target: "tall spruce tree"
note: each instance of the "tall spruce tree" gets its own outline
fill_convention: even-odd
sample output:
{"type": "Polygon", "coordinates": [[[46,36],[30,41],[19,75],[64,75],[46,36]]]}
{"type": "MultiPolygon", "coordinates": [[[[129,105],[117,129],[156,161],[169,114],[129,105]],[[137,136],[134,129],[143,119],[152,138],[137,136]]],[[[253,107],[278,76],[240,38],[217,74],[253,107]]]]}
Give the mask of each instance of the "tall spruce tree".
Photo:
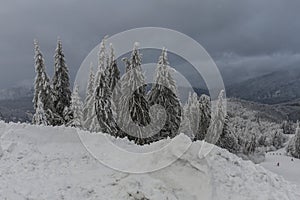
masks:
{"type": "Polygon", "coordinates": [[[44,106],[42,101],[41,100],[41,92],[39,92],[37,103],[37,106],[35,110],[35,114],[33,116],[33,124],[40,125],[48,125],[50,124],[47,118],[46,113],[44,110],[44,106]]]}
{"type": "Polygon", "coordinates": [[[199,125],[198,130],[195,137],[196,140],[204,140],[207,133],[208,128],[209,128],[211,117],[210,99],[210,97],[204,94],[200,96],[199,101],[199,125]]]}
{"type": "Polygon", "coordinates": [[[188,135],[193,139],[195,140],[198,132],[200,119],[199,107],[199,103],[197,94],[195,92],[191,93],[190,91],[188,98],[187,103],[185,104],[183,109],[184,113],[182,126],[180,131],[183,132],[188,135]],[[189,123],[189,126],[186,125],[189,123]]]}
{"type": "Polygon", "coordinates": [[[114,48],[113,47],[111,43],[110,46],[110,55],[109,62],[106,68],[106,72],[105,75],[107,76],[108,82],[107,84],[111,91],[113,91],[120,79],[120,71],[117,65],[117,62],[115,58],[114,48]]]}
{"type": "Polygon", "coordinates": [[[212,114],[213,114],[211,124],[208,129],[207,134],[205,138],[206,141],[210,143],[215,144],[217,143],[223,131],[223,126],[225,122],[225,112],[224,95],[224,91],[222,90],[219,95],[218,98],[216,106],[216,108],[212,114]]]}
{"type": "MultiPolygon", "coordinates": [[[[131,122],[128,118],[129,115],[132,120],[136,125],[141,126],[145,126],[149,124],[151,120],[149,113],[149,107],[148,103],[146,99],[146,88],[145,79],[141,67],[141,55],[139,52],[137,43],[135,44],[131,56],[130,60],[125,59],[126,65],[126,74],[122,78],[122,87],[121,85],[122,94],[119,105],[121,110],[121,114],[118,120],[120,125],[124,128],[126,132],[131,130],[131,122]]],[[[138,128],[134,134],[137,134],[133,136],[127,133],[129,139],[134,141],[139,144],[144,144],[148,141],[146,140],[147,136],[142,133],[141,129],[138,128]]]]}
{"type": "Polygon", "coordinates": [[[71,107],[70,107],[72,114],[72,118],[69,123],[68,125],[74,127],[82,128],[80,127],[82,127],[83,109],[83,104],[80,98],[79,93],[79,89],[78,85],[75,85],[73,89],[72,95],[71,98],[71,107]]]}
{"type": "Polygon", "coordinates": [[[115,121],[113,118],[112,110],[111,109],[111,92],[104,75],[104,73],[102,73],[99,80],[100,81],[98,86],[96,90],[96,100],[95,104],[97,117],[100,128],[100,131],[104,133],[108,133],[112,135],[117,136],[118,129],[115,121]]]}
{"type": "Polygon", "coordinates": [[[300,129],[298,126],[295,136],[295,140],[294,145],[295,143],[295,148],[294,148],[295,150],[293,154],[293,156],[300,159],[300,129]]]}
{"type": "Polygon", "coordinates": [[[293,127],[293,123],[289,120],[287,121],[286,119],[282,124],[283,133],[286,134],[294,134],[295,132],[294,128],[293,127]]]}
{"type": "MultiPolygon", "coordinates": [[[[165,110],[167,115],[166,117],[166,121],[163,128],[155,138],[156,141],[162,138],[171,137],[175,137],[178,133],[180,125],[181,119],[181,112],[180,101],[178,97],[176,85],[175,81],[172,76],[167,56],[167,50],[164,48],[159,58],[156,70],[156,75],[154,79],[155,84],[152,87],[148,95],[148,101],[150,106],[157,104],[161,105],[165,110]]],[[[158,119],[161,113],[156,113],[158,119]]]]}
{"type": "MultiPolygon", "coordinates": [[[[215,111],[215,112],[211,114],[215,115],[213,117],[212,124],[208,127],[207,131],[207,135],[205,136],[205,140],[210,143],[216,144],[218,146],[222,148],[224,148],[233,153],[237,152],[239,150],[238,139],[233,133],[232,129],[228,123],[228,117],[225,113],[225,109],[224,96],[225,92],[222,90],[219,95],[218,98],[215,111]]],[[[253,145],[255,145],[257,143],[253,144],[252,140],[251,143],[248,144],[251,152],[252,152],[253,145]]]]}
{"type": "Polygon", "coordinates": [[[69,113],[67,109],[69,109],[71,104],[71,92],[70,88],[69,71],[67,66],[65,62],[65,58],[62,47],[62,43],[60,39],[58,39],[57,46],[54,57],[55,61],[54,66],[53,87],[54,99],[54,105],[57,115],[61,117],[60,118],[59,122],[58,120],[56,125],[68,124],[69,119],[71,119],[70,112],[69,113]]]}
{"type": "MultiPolygon", "coordinates": [[[[111,93],[111,109],[115,120],[119,118],[120,112],[120,105],[119,103],[121,95],[121,94],[120,73],[115,56],[114,49],[112,44],[110,44],[110,53],[109,62],[106,68],[106,73],[105,73],[108,78],[107,83],[111,93]]],[[[117,136],[121,136],[123,135],[119,135],[117,136]]],[[[121,133],[120,130],[119,133],[121,133]]]]}
{"type": "Polygon", "coordinates": [[[91,62],[90,67],[90,72],[87,86],[86,91],[86,96],[84,101],[83,114],[83,127],[87,130],[89,130],[91,124],[92,118],[92,117],[95,113],[95,100],[94,91],[95,77],[93,68],[93,64],[91,62]]]}
{"type": "Polygon", "coordinates": [[[103,38],[100,44],[100,46],[98,54],[98,67],[96,73],[95,80],[94,84],[93,99],[90,100],[91,106],[93,106],[89,117],[87,120],[88,130],[96,132],[101,131],[101,129],[97,116],[95,104],[97,99],[101,98],[98,96],[97,90],[100,84],[102,74],[103,76],[104,74],[105,81],[106,83],[108,79],[106,75],[105,76],[107,65],[107,56],[105,42],[106,42],[106,38],[107,37],[103,38]]]}
{"type": "MultiPolygon", "coordinates": [[[[108,57],[106,51],[106,45],[105,47],[106,38],[105,38],[101,40],[98,56],[98,68],[96,72],[96,74],[94,86],[95,91],[100,82],[100,78],[104,72],[105,75],[106,75],[107,69],[106,71],[107,65],[107,61],[108,57]]],[[[105,79],[107,80],[109,78],[105,76],[105,79]]]]}
{"type": "Polygon", "coordinates": [[[300,160],[300,130],[299,123],[297,120],[297,125],[295,135],[290,141],[287,148],[287,152],[292,156],[296,158],[299,158],[300,160]]]}
{"type": "MultiPolygon", "coordinates": [[[[228,122],[228,116],[226,116],[225,119],[222,132],[216,145],[220,147],[228,150],[229,152],[234,153],[238,152],[239,148],[238,142],[238,138],[234,135],[228,122]]],[[[253,144],[252,142],[251,145],[253,144]]]]}
{"type": "Polygon", "coordinates": [[[45,66],[43,56],[41,51],[40,50],[37,40],[34,41],[35,61],[35,68],[36,74],[34,86],[34,96],[33,100],[34,108],[36,111],[38,106],[38,101],[41,101],[44,111],[45,111],[47,120],[49,124],[53,125],[55,117],[55,113],[54,115],[55,110],[53,104],[53,97],[50,82],[45,70],[45,66]]]}

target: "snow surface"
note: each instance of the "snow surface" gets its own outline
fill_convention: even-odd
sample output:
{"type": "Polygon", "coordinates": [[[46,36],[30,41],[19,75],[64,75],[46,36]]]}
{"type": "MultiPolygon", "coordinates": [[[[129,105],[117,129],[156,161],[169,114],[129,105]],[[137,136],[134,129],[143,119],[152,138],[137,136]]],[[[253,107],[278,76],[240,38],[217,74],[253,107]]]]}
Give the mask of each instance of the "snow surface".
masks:
{"type": "Polygon", "coordinates": [[[286,152],[284,148],[277,151],[267,153],[266,158],[266,159],[261,165],[267,169],[275,173],[280,175],[286,179],[287,180],[295,184],[299,187],[299,195],[300,193],[300,160],[286,155],[286,152]],[[279,166],[277,166],[277,163],[279,163],[279,166]]]}
{"type": "MultiPolygon", "coordinates": [[[[198,154],[203,142],[194,142],[185,154],[170,166],[154,172],[142,174],[132,174],[116,171],[105,166],[91,156],[82,144],[74,128],[56,127],[47,127],[0,122],[0,133],[1,137],[0,144],[3,149],[3,154],[0,160],[0,199],[18,200],[23,199],[37,200],[70,199],[74,200],[91,199],[112,200],[125,199],[140,200],[144,199],[159,200],[171,200],[175,199],[186,200],[220,200],[299,200],[296,186],[286,181],[280,176],[268,171],[262,167],[249,161],[244,161],[225,150],[215,147],[206,158],[199,159],[198,154]]],[[[134,149],[138,152],[153,148],[161,143],[157,143],[144,147],[137,146],[125,139],[113,139],[120,146],[130,149],[134,149]]],[[[176,139],[184,144],[188,138],[181,133],[176,139]]],[[[106,140],[100,140],[99,146],[105,146],[106,140]]],[[[176,153],[176,149],[169,152],[171,158],[176,153]]],[[[161,159],[157,156],[156,160],[161,159]]]]}

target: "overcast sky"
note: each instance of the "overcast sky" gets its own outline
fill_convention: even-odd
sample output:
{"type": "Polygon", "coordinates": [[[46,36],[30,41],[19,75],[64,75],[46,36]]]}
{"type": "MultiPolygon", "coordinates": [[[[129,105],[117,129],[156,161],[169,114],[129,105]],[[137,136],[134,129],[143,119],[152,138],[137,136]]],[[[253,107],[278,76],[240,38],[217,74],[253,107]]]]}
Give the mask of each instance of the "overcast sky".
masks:
{"type": "Polygon", "coordinates": [[[87,55],[101,40],[104,35],[111,35],[132,28],[150,26],[158,26],[173,29],[184,33],[195,39],[202,44],[215,60],[226,78],[230,77],[234,72],[246,75],[266,72],[272,70],[300,66],[300,33],[299,12],[300,0],[252,0],[246,1],[234,0],[153,0],[46,0],[2,0],[0,8],[0,89],[32,82],[34,77],[33,56],[33,38],[39,39],[41,49],[44,54],[49,75],[52,76],[53,64],[53,55],[58,35],[62,40],[67,62],[73,79],[82,61],[87,55]]]}

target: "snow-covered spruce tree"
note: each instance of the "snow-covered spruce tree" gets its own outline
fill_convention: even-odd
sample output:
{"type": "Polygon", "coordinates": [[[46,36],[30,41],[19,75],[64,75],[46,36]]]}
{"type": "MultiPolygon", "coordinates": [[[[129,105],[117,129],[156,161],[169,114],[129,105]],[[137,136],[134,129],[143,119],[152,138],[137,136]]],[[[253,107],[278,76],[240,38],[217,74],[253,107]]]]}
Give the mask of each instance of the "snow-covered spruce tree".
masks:
{"type": "Polygon", "coordinates": [[[283,134],[294,134],[295,132],[293,125],[293,123],[289,120],[287,121],[286,119],[282,124],[283,134]]]}
{"type": "Polygon", "coordinates": [[[95,105],[96,109],[96,113],[100,128],[100,131],[104,133],[108,133],[114,136],[118,136],[118,129],[115,121],[113,118],[111,107],[111,92],[106,80],[104,74],[101,74],[98,87],[97,86],[96,93],[96,100],[95,105]]]}
{"type": "Polygon", "coordinates": [[[181,120],[181,124],[179,130],[180,133],[183,133],[192,139],[196,138],[195,137],[195,136],[191,127],[191,123],[188,117],[185,117],[184,113],[181,120]]]}
{"type": "Polygon", "coordinates": [[[43,56],[39,48],[39,46],[37,40],[34,41],[35,61],[35,68],[36,74],[34,86],[34,95],[33,102],[35,111],[36,110],[38,106],[38,100],[40,99],[41,103],[42,101],[44,112],[45,110],[47,120],[50,125],[54,125],[53,124],[55,117],[54,111],[55,111],[53,104],[53,100],[52,91],[49,79],[47,75],[45,70],[45,66],[43,56]]]}
{"type": "Polygon", "coordinates": [[[91,98],[88,104],[89,104],[91,109],[88,117],[85,122],[85,127],[88,128],[86,129],[94,132],[98,132],[101,131],[99,123],[96,112],[96,106],[95,108],[96,98],[100,99],[97,96],[97,89],[100,83],[100,81],[101,77],[104,73],[105,81],[106,83],[108,80],[107,76],[105,74],[107,72],[106,67],[107,69],[107,56],[105,43],[106,39],[106,37],[101,41],[98,55],[98,65],[95,77],[93,87],[94,85],[93,92],[93,98],[91,98]]]}
{"type": "Polygon", "coordinates": [[[297,121],[297,126],[295,136],[291,139],[287,148],[287,152],[292,156],[296,158],[300,159],[300,129],[299,124],[297,121]]]}
{"type": "Polygon", "coordinates": [[[33,124],[40,125],[45,125],[45,126],[50,124],[47,118],[43,103],[41,100],[42,99],[41,96],[41,90],[38,95],[37,104],[37,106],[35,110],[35,114],[33,116],[33,124]]]}
{"type": "Polygon", "coordinates": [[[61,40],[58,40],[57,44],[57,48],[56,48],[54,57],[55,61],[54,66],[54,74],[52,83],[53,85],[54,105],[56,112],[56,114],[62,118],[58,121],[57,121],[55,125],[58,125],[67,124],[69,119],[72,118],[67,110],[70,106],[71,102],[71,94],[69,76],[69,71],[67,66],[65,62],[64,53],[63,54],[62,44],[61,40]]]}
{"type": "Polygon", "coordinates": [[[116,120],[117,119],[118,119],[120,114],[119,101],[120,101],[121,93],[120,75],[120,71],[117,65],[117,62],[115,58],[114,50],[112,44],[110,44],[110,56],[108,65],[106,68],[106,74],[108,78],[108,82],[107,84],[110,89],[111,95],[111,109],[116,120]]]}
{"type": "MultiPolygon", "coordinates": [[[[171,68],[168,61],[167,54],[167,50],[164,48],[158,62],[156,70],[156,75],[154,79],[155,84],[152,87],[148,95],[148,101],[150,106],[157,104],[161,105],[165,110],[167,115],[166,120],[164,127],[160,130],[159,134],[154,137],[153,140],[158,140],[169,137],[174,137],[178,134],[178,130],[180,126],[181,118],[181,112],[180,101],[177,95],[177,90],[175,81],[171,73],[171,68]]],[[[161,114],[156,112],[158,119],[161,114]]]]}
{"type": "Polygon", "coordinates": [[[91,116],[95,116],[95,98],[94,91],[95,77],[93,68],[93,64],[91,62],[90,67],[90,72],[87,86],[86,91],[86,96],[84,101],[83,112],[83,128],[87,130],[90,130],[91,125],[93,117],[91,116]]]}
{"type": "MultiPolygon", "coordinates": [[[[139,52],[137,43],[135,44],[131,56],[130,60],[124,59],[126,63],[126,74],[122,78],[122,87],[121,85],[122,94],[119,105],[121,110],[120,116],[118,120],[121,128],[122,126],[126,131],[130,131],[130,120],[126,117],[131,116],[132,121],[139,126],[145,126],[149,124],[151,120],[149,113],[149,107],[148,103],[146,99],[146,88],[145,79],[141,67],[141,55],[139,52]],[[137,90],[135,86],[141,86],[137,90]]],[[[138,144],[144,144],[147,142],[146,137],[148,136],[142,135],[141,129],[139,129],[136,137],[129,135],[127,135],[130,140],[134,140],[138,144]]]]}
{"type": "Polygon", "coordinates": [[[200,119],[198,130],[195,137],[196,140],[204,140],[207,133],[208,128],[209,128],[211,117],[210,96],[205,95],[204,94],[200,96],[199,101],[199,121],[200,119]]]}
{"type": "Polygon", "coordinates": [[[70,109],[72,113],[72,118],[68,124],[69,126],[81,128],[82,127],[83,109],[83,104],[80,98],[79,93],[79,89],[78,85],[75,85],[73,89],[72,95],[71,98],[71,105],[70,109]]]}
{"type": "Polygon", "coordinates": [[[293,156],[293,155],[295,151],[295,137],[294,137],[292,138],[291,138],[286,148],[286,150],[287,154],[293,156]]]}
{"type": "Polygon", "coordinates": [[[222,90],[219,95],[218,100],[215,111],[213,115],[212,125],[208,127],[207,135],[205,136],[205,140],[210,143],[216,144],[216,145],[226,149],[231,152],[235,153],[236,152],[240,149],[238,143],[238,138],[234,135],[232,130],[228,123],[228,116],[225,116],[224,92],[223,90],[222,90]]]}
{"type": "Polygon", "coordinates": [[[35,70],[36,74],[34,88],[34,96],[33,100],[34,108],[36,109],[39,98],[40,92],[43,90],[44,86],[43,84],[44,78],[43,76],[46,74],[45,70],[45,66],[43,56],[40,50],[37,40],[34,40],[34,50],[35,54],[34,58],[35,62],[35,70]]]}
{"type": "MultiPolygon", "coordinates": [[[[120,114],[120,103],[119,103],[122,93],[121,88],[121,84],[120,82],[116,82],[114,86],[112,85],[111,84],[111,89],[110,87],[112,94],[112,110],[114,114],[116,117],[116,119],[118,119],[120,114]]],[[[114,78],[119,79],[120,79],[120,76],[116,74],[115,74],[114,78]]],[[[117,67],[116,63],[115,65],[114,63],[115,67],[117,67]]]]}
{"type": "Polygon", "coordinates": [[[193,139],[195,139],[198,131],[200,119],[199,108],[199,103],[197,94],[195,92],[191,93],[190,91],[187,103],[184,106],[183,111],[184,115],[183,113],[182,125],[183,124],[180,129],[180,132],[182,132],[188,135],[193,139]],[[189,134],[189,130],[190,128],[191,132],[189,134]],[[190,124],[187,126],[188,122],[190,124]]]}
{"type": "Polygon", "coordinates": [[[238,138],[234,135],[228,122],[228,116],[226,116],[225,119],[224,123],[223,130],[217,143],[215,144],[218,146],[222,148],[226,149],[230,152],[232,153],[236,153],[238,152],[240,148],[238,144],[238,138]]]}
{"type": "Polygon", "coordinates": [[[252,136],[250,141],[246,141],[245,147],[243,148],[244,152],[244,154],[248,155],[251,154],[255,153],[255,152],[257,145],[257,139],[255,135],[252,136]]]}
{"type": "Polygon", "coordinates": [[[213,114],[211,123],[212,123],[209,127],[205,139],[208,143],[212,143],[213,144],[217,143],[223,131],[223,127],[225,120],[225,112],[224,95],[224,91],[222,90],[219,95],[218,98],[217,105],[216,103],[216,108],[212,114],[213,114]]]}
{"type": "Polygon", "coordinates": [[[96,73],[95,81],[94,86],[95,91],[100,82],[100,78],[103,73],[104,73],[106,82],[108,79],[108,77],[106,75],[107,69],[106,71],[107,66],[107,62],[108,58],[106,51],[106,45],[105,47],[106,38],[105,38],[101,40],[98,56],[98,67],[96,73]]]}
{"type": "Polygon", "coordinates": [[[115,58],[115,56],[114,49],[112,44],[110,44],[110,56],[108,59],[107,57],[108,63],[105,69],[105,73],[104,73],[107,77],[107,84],[111,91],[113,91],[113,89],[116,85],[120,79],[120,70],[118,69],[117,62],[115,58]]]}
{"type": "Polygon", "coordinates": [[[283,135],[283,131],[282,129],[278,129],[274,134],[273,139],[273,146],[277,149],[279,149],[283,147],[285,142],[286,142],[286,138],[284,134],[283,135]]]}

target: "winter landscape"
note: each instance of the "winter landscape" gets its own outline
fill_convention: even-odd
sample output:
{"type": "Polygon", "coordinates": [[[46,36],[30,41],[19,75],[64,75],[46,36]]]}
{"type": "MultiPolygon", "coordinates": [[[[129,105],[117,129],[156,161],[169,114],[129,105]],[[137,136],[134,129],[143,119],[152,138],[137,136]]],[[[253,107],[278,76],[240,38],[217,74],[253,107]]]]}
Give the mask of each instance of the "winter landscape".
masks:
{"type": "Polygon", "coordinates": [[[43,1],[30,0],[21,2],[2,2],[0,9],[1,40],[0,56],[0,200],[83,200],[237,200],[300,200],[300,45],[299,40],[300,26],[298,22],[300,3],[295,1],[288,2],[265,0],[247,2],[227,1],[145,1],[73,1],[43,1]]]}

